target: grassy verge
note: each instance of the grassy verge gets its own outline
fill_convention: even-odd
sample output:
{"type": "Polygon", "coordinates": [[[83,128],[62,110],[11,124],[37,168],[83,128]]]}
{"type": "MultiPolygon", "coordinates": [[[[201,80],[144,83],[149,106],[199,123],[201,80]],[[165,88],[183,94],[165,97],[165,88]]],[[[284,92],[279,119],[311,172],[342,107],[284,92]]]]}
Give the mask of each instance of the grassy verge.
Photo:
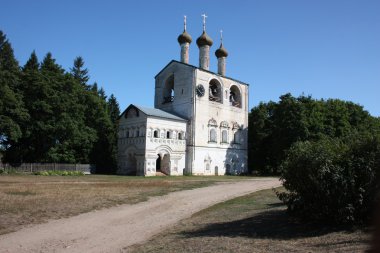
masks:
{"type": "Polygon", "coordinates": [[[42,223],[50,219],[56,219],[75,215],[97,209],[105,208],[127,203],[135,203],[146,200],[151,196],[163,195],[170,192],[208,186],[217,182],[236,180],[243,180],[248,179],[243,177],[153,177],[149,178],[139,177],[111,176],[93,175],[64,177],[60,176],[13,175],[0,175],[0,234],[8,233],[17,230],[26,225],[42,223]]]}
{"type": "Polygon", "coordinates": [[[348,230],[343,227],[333,227],[326,225],[305,223],[292,218],[287,215],[285,207],[278,199],[272,190],[264,190],[255,193],[218,204],[199,212],[188,219],[182,221],[174,227],[161,233],[142,245],[136,245],[125,250],[129,252],[363,252],[368,246],[369,234],[360,230],[348,230]]]}

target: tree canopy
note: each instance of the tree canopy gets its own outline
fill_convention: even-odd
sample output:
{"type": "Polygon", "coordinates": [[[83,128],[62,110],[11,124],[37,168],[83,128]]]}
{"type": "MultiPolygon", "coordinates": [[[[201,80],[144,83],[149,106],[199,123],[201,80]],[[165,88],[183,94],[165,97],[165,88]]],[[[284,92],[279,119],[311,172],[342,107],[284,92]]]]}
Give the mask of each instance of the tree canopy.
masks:
{"type": "Polygon", "coordinates": [[[295,143],[299,141],[314,141],[322,139],[326,137],[335,138],[344,137],[354,133],[371,134],[380,132],[380,119],[372,116],[359,105],[352,102],[344,101],[336,99],[318,100],[314,99],[310,96],[301,96],[297,98],[288,93],[281,96],[279,102],[275,102],[261,103],[257,106],[253,108],[249,114],[249,139],[250,147],[249,152],[250,164],[250,168],[263,174],[280,174],[280,166],[286,155],[287,150],[295,143]]]}
{"type": "Polygon", "coordinates": [[[112,94],[108,102],[103,88],[98,89],[98,84],[88,85],[89,78],[88,71],[84,66],[84,61],[82,57],[75,58],[73,65],[69,72],[63,69],[56,61],[51,53],[47,53],[40,63],[34,50],[24,66],[20,68],[13,54],[13,50],[5,35],[0,30],[0,147],[3,154],[3,161],[12,163],[31,162],[91,163],[97,165],[97,172],[108,173],[115,171],[117,145],[116,141],[117,127],[116,114],[120,113],[117,99],[112,94]]]}

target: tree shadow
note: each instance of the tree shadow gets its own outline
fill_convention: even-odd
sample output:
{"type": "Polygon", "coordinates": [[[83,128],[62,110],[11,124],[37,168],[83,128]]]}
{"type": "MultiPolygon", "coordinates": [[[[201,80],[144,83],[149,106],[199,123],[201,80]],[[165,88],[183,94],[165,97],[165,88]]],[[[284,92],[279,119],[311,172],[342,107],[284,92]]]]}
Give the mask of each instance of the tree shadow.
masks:
{"type": "Polygon", "coordinates": [[[186,231],[182,232],[182,236],[187,237],[237,237],[260,238],[282,239],[301,238],[311,237],[324,235],[332,232],[345,231],[349,230],[349,227],[345,226],[326,226],[326,224],[309,223],[289,216],[286,210],[269,210],[248,218],[232,221],[231,222],[215,223],[209,224],[195,231],[186,231]]]}

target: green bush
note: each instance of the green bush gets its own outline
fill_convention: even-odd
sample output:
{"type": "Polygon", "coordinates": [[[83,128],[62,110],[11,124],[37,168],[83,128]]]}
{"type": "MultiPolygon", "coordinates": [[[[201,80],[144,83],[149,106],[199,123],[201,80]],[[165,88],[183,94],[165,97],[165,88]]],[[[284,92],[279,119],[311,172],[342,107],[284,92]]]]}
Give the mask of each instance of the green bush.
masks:
{"type": "Polygon", "coordinates": [[[80,176],[84,175],[84,172],[80,171],[59,171],[50,170],[46,171],[39,171],[34,173],[34,175],[49,176],[80,176]]]}
{"type": "Polygon", "coordinates": [[[325,139],[314,142],[297,142],[290,149],[285,160],[282,164],[282,174],[281,179],[287,192],[278,194],[279,198],[287,205],[289,211],[302,216],[316,220],[328,220],[337,223],[360,223],[368,221],[377,196],[376,195],[379,189],[380,169],[380,137],[354,137],[345,140],[339,139],[325,139]]]}

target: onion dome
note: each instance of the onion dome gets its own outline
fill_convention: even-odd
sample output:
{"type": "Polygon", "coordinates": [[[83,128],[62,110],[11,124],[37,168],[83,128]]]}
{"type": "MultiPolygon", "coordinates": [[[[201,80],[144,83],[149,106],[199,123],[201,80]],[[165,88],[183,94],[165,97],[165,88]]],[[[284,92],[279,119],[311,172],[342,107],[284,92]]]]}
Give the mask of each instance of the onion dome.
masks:
{"type": "Polygon", "coordinates": [[[228,56],[228,53],[226,49],[224,47],[222,42],[220,46],[215,52],[215,54],[217,58],[226,57],[228,56]]]}
{"type": "Polygon", "coordinates": [[[200,47],[207,45],[211,47],[213,43],[213,40],[209,37],[205,31],[204,30],[202,34],[196,41],[197,44],[199,48],[200,47]]]}
{"type": "Polygon", "coordinates": [[[178,36],[178,39],[177,39],[180,45],[184,43],[189,43],[189,45],[192,41],[192,39],[189,33],[188,34],[186,30],[184,30],[183,33],[178,36]]]}

